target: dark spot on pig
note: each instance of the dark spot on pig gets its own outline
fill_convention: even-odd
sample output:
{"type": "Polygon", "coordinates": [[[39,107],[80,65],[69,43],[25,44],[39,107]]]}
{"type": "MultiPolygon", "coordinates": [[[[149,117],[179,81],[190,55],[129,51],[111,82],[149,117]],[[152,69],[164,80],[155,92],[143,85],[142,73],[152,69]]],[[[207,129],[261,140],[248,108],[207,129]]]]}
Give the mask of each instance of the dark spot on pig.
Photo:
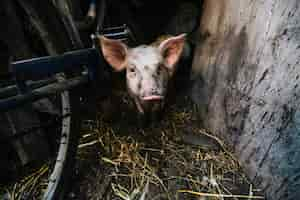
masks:
{"type": "Polygon", "coordinates": [[[145,70],[149,70],[149,66],[147,65],[145,65],[144,68],[145,70]]]}
{"type": "Polygon", "coordinates": [[[152,74],[152,76],[156,83],[157,81],[158,83],[158,76],[156,74],[152,74]]]}

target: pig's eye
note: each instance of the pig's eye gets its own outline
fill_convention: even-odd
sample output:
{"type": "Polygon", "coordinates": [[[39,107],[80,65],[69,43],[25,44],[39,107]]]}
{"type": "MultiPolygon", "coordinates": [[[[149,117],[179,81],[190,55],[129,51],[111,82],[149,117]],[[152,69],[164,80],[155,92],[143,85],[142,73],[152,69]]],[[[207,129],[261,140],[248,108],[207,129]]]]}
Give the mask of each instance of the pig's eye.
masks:
{"type": "Polygon", "coordinates": [[[129,72],[131,73],[135,73],[136,69],[135,71],[135,68],[131,67],[130,69],[129,67],[129,72]]]}
{"type": "Polygon", "coordinates": [[[159,76],[161,73],[161,69],[159,67],[157,70],[157,75],[159,76]]]}
{"type": "Polygon", "coordinates": [[[157,75],[159,76],[161,74],[162,70],[162,66],[160,64],[157,69],[157,75]]]}

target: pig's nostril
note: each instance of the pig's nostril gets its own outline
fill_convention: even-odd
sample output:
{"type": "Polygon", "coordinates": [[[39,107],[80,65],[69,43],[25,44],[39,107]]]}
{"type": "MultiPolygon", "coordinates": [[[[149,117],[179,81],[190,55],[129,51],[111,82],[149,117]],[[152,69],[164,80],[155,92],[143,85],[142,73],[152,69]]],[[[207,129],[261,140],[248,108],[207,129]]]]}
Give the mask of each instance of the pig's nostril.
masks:
{"type": "Polygon", "coordinates": [[[151,92],[153,95],[158,95],[159,93],[157,89],[153,88],[152,87],[151,92]]]}
{"type": "Polygon", "coordinates": [[[148,92],[143,92],[141,96],[140,95],[141,99],[141,100],[146,101],[161,101],[164,97],[161,92],[159,92],[157,88],[153,87],[154,88],[150,88],[149,87],[148,92]]]}

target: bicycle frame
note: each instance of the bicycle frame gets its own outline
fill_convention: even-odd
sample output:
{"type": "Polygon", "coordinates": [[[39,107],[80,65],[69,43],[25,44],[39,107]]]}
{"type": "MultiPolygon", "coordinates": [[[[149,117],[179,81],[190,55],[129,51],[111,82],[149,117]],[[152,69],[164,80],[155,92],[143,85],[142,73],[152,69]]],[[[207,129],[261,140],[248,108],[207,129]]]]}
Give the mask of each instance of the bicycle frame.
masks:
{"type": "MultiPolygon", "coordinates": [[[[80,123],[78,112],[76,105],[80,105],[79,102],[80,97],[77,92],[71,91],[69,97],[69,93],[63,91],[85,84],[92,86],[103,85],[103,72],[106,64],[99,47],[99,41],[94,36],[94,47],[78,50],[66,52],[63,54],[55,56],[48,56],[19,61],[12,63],[11,66],[12,72],[6,76],[6,73],[4,80],[9,80],[10,85],[0,88],[0,112],[6,112],[28,103],[29,104],[40,99],[61,93],[61,115],[54,118],[61,120],[61,136],[59,144],[57,157],[54,168],[49,179],[47,188],[42,199],[59,199],[64,194],[63,187],[69,176],[67,172],[73,163],[70,158],[75,158],[74,153],[77,148],[77,132],[79,131],[80,123]],[[67,74],[62,78],[59,74],[67,74]],[[71,105],[75,105],[75,109],[71,109],[71,105]]],[[[106,12],[106,0],[98,2],[100,3],[98,16],[96,33],[100,34],[112,39],[137,41],[127,25],[104,28],[103,23],[104,16],[106,12]]],[[[7,142],[11,140],[21,138],[30,131],[40,129],[40,125],[27,128],[17,133],[13,136],[5,137],[1,142],[7,142]]],[[[92,12],[95,8],[95,0],[91,0],[92,12]]],[[[89,27],[92,23],[89,22],[85,27],[89,27]]],[[[96,13],[92,13],[93,18],[96,13]]]]}
{"type": "Polygon", "coordinates": [[[5,94],[11,93],[12,95],[0,100],[0,112],[7,111],[16,108],[17,106],[32,102],[55,93],[70,89],[84,83],[91,82],[97,82],[99,78],[99,73],[100,67],[104,62],[100,53],[95,47],[86,49],[68,52],[57,56],[49,56],[19,61],[12,64],[13,73],[16,83],[15,87],[9,86],[11,89],[5,88],[0,90],[0,96],[8,96],[5,94]],[[78,70],[82,68],[82,73],[78,76],[62,82],[49,81],[45,80],[41,82],[40,80],[50,77],[58,73],[78,70]],[[27,84],[28,80],[39,80],[38,82],[27,84]]]}

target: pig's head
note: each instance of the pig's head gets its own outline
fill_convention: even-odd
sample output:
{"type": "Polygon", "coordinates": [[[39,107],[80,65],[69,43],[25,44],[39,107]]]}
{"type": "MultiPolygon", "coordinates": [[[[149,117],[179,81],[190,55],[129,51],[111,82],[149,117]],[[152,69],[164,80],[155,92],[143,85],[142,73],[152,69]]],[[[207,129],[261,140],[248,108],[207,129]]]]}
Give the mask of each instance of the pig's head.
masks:
{"type": "Polygon", "coordinates": [[[154,112],[162,109],[164,104],[168,86],[168,82],[173,75],[176,69],[176,64],[179,59],[183,49],[185,38],[185,34],[181,34],[181,35],[168,38],[162,41],[149,45],[142,45],[134,48],[130,48],[122,42],[117,40],[108,39],[102,36],[100,38],[102,52],[106,61],[112,66],[115,71],[119,71],[126,70],[126,81],[128,92],[133,99],[139,112],[143,114],[149,112],[154,112]]]}

